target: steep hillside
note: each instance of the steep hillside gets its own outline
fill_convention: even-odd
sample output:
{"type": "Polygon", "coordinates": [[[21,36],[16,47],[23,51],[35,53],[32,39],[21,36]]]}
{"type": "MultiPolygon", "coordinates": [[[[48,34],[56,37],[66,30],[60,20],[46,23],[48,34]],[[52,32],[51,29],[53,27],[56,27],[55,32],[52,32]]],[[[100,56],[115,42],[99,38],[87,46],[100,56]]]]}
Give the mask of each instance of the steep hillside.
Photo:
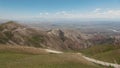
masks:
{"type": "Polygon", "coordinates": [[[74,32],[71,30],[65,30],[63,31],[59,29],[53,29],[47,32],[48,39],[47,37],[47,40],[48,45],[49,45],[53,46],[53,49],[55,44],[56,47],[57,45],[59,49],[61,47],[63,49],[69,49],[76,50],[80,49],[85,48],[86,45],[87,47],[87,43],[84,37],[83,39],[81,36],[83,34],[79,33],[76,32],[76,35],[74,30],[74,32]]]}
{"type": "Polygon", "coordinates": [[[58,29],[52,29],[47,31],[43,30],[39,30],[34,28],[31,28],[27,26],[24,26],[13,21],[11,21],[1,24],[0,25],[0,44],[10,44],[14,45],[29,46],[39,47],[44,48],[48,48],[60,50],[78,50],[90,47],[90,46],[95,45],[111,44],[115,45],[119,43],[119,37],[113,37],[105,35],[99,34],[87,35],[82,33],[75,30],[71,30],[65,29],[64,30],[58,29]]]}
{"type": "Polygon", "coordinates": [[[37,46],[41,47],[41,43],[43,40],[43,35],[40,34],[43,34],[33,29],[29,28],[26,28],[28,27],[15,23],[17,22],[10,21],[9,22],[1,24],[0,27],[0,43],[3,44],[10,44],[17,45],[17,44],[21,45],[36,46],[37,48],[37,46]]]}
{"type": "Polygon", "coordinates": [[[21,45],[23,46],[27,45],[28,46],[40,47],[45,48],[49,48],[61,50],[69,50],[67,49],[77,50],[82,48],[86,48],[87,45],[88,47],[88,45],[85,38],[83,37],[81,33],[78,33],[74,31],[75,32],[68,30],[63,30],[65,31],[58,29],[54,29],[47,31],[42,31],[38,30],[25,26],[19,24],[13,21],[9,21],[9,22],[1,24],[0,27],[0,43],[3,44],[21,45]]]}

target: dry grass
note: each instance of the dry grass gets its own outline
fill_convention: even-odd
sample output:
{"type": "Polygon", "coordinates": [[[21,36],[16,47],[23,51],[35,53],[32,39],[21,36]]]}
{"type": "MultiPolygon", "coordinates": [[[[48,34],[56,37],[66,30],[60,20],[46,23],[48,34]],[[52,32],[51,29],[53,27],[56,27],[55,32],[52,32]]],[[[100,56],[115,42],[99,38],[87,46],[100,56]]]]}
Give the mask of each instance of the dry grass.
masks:
{"type": "Polygon", "coordinates": [[[47,54],[47,53],[44,49],[32,47],[25,46],[13,45],[15,46],[11,45],[0,45],[0,52],[6,51],[10,52],[8,51],[13,52],[22,53],[35,54],[47,54]]]}
{"type": "Polygon", "coordinates": [[[90,62],[86,60],[80,55],[73,53],[69,53],[55,54],[51,54],[45,51],[44,49],[32,47],[23,46],[19,46],[5,45],[0,45],[0,68],[104,68],[100,66],[90,62]]]}

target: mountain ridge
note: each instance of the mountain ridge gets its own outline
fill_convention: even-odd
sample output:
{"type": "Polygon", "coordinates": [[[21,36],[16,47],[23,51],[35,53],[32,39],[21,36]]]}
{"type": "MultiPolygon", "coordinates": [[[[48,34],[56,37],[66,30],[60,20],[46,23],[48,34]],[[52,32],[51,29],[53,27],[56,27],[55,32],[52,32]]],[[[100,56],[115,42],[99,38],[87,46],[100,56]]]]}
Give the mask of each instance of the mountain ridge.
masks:
{"type": "Polygon", "coordinates": [[[8,21],[10,22],[5,22],[7,23],[0,24],[0,44],[7,44],[14,45],[29,46],[45,48],[48,48],[60,50],[78,50],[90,47],[91,46],[95,45],[112,44],[119,43],[119,39],[118,38],[116,39],[113,37],[97,34],[90,35],[90,36],[80,32],[74,30],[70,30],[52,29],[47,31],[35,29],[36,28],[30,28],[30,27],[19,24],[18,23],[13,21],[8,21]]]}
{"type": "MultiPolygon", "coordinates": [[[[68,49],[76,50],[77,49],[83,48],[84,43],[83,45],[83,43],[78,42],[81,41],[84,42],[82,37],[80,40],[79,38],[79,41],[78,40],[77,35],[73,36],[75,37],[69,37],[74,35],[72,33],[72,30],[70,34],[70,31],[66,32],[61,30],[62,29],[54,29],[47,31],[41,31],[25,26],[24,26],[13,21],[9,21],[9,22],[1,24],[0,27],[0,31],[1,29],[0,33],[1,37],[0,38],[0,43],[5,44],[20,45],[34,46],[37,47],[53,48],[61,50],[68,49]]],[[[81,35],[79,34],[78,34],[79,36],[81,35]]]]}

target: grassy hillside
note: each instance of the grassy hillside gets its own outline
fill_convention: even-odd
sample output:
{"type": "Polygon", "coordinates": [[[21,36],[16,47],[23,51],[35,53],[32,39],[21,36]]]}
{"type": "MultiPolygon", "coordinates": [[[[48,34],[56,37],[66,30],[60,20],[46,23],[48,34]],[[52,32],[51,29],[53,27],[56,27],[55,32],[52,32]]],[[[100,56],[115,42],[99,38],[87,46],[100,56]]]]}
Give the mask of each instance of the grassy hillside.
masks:
{"type": "Polygon", "coordinates": [[[91,57],[104,61],[115,63],[119,63],[120,65],[120,46],[106,45],[100,45],[96,46],[93,46],[89,48],[82,50],[81,52],[86,55],[90,57],[91,57]]]}
{"type": "Polygon", "coordinates": [[[17,48],[12,48],[4,46],[0,46],[0,68],[104,68],[100,66],[87,61],[84,59],[79,55],[71,53],[59,54],[49,54],[45,52],[40,52],[43,50],[39,50],[40,53],[39,54],[37,53],[38,54],[28,52],[28,50],[36,51],[35,49],[27,48],[29,49],[25,48],[24,49],[26,50],[23,50],[23,46],[22,48],[18,47],[20,48],[15,47],[17,48]]]}

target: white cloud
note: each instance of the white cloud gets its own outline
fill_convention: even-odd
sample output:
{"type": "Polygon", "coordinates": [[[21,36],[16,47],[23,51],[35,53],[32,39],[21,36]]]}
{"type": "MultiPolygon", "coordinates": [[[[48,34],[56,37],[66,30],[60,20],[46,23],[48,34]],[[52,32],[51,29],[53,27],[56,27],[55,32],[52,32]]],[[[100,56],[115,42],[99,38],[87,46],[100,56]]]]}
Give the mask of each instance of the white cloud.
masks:
{"type": "Polygon", "coordinates": [[[100,11],[102,9],[100,8],[96,8],[94,11],[95,13],[100,11]]]}
{"type": "Polygon", "coordinates": [[[92,14],[96,17],[94,18],[120,18],[120,10],[106,10],[108,11],[97,12],[94,14],[92,14]]]}
{"type": "Polygon", "coordinates": [[[61,12],[56,12],[57,15],[62,14],[66,14],[68,12],[64,11],[59,11],[61,12]]]}
{"type": "Polygon", "coordinates": [[[45,12],[39,13],[39,15],[33,16],[14,16],[9,18],[15,18],[13,17],[20,19],[18,18],[23,19],[21,18],[25,19],[29,19],[32,18],[30,19],[35,18],[37,18],[40,19],[38,18],[43,19],[50,19],[48,20],[53,19],[51,20],[60,19],[84,19],[82,18],[86,19],[91,18],[96,18],[94,19],[99,18],[103,18],[107,19],[105,18],[112,19],[120,19],[120,10],[112,10],[114,9],[110,10],[105,10],[98,8],[95,9],[95,10],[87,12],[88,13],[78,13],[67,11],[61,11],[53,13],[45,12]]]}
{"type": "Polygon", "coordinates": [[[90,12],[86,13],[71,13],[66,11],[62,11],[54,13],[49,13],[49,16],[47,13],[47,17],[44,12],[42,16],[41,14],[41,17],[50,18],[71,18],[69,19],[74,18],[72,19],[78,18],[76,19],[81,18],[120,18],[120,10],[109,10],[103,11],[102,9],[98,8],[90,12]]]}

